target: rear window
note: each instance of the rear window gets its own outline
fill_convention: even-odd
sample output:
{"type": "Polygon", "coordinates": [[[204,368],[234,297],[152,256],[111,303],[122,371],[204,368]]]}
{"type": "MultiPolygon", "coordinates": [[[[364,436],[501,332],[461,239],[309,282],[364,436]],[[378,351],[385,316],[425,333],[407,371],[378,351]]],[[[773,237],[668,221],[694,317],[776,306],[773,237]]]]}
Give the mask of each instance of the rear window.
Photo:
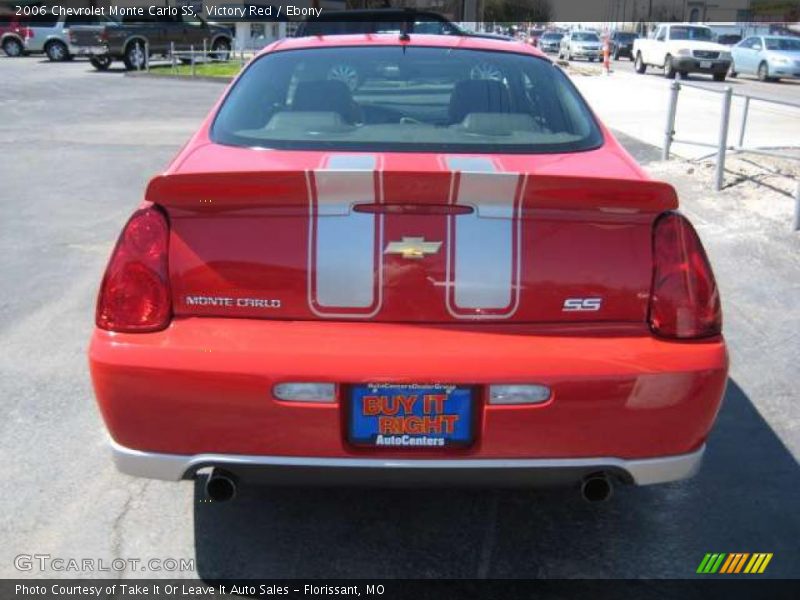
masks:
{"type": "Polygon", "coordinates": [[[259,57],[247,69],[222,104],[210,133],[215,142],[228,145],[288,149],[331,149],[373,151],[488,152],[542,153],[580,151],[594,148],[602,144],[602,136],[588,108],[564,73],[545,59],[521,54],[447,48],[384,46],[283,50],[259,57]]]}
{"type": "Polygon", "coordinates": [[[58,21],[59,16],[51,14],[49,11],[44,14],[40,14],[27,16],[27,15],[22,18],[22,24],[32,27],[50,28],[55,26],[58,21]]]}
{"type": "Polygon", "coordinates": [[[93,25],[103,23],[109,21],[110,19],[97,16],[87,15],[73,15],[66,17],[63,25],[68,28],[68,27],[80,25],[93,25]]]}
{"type": "Polygon", "coordinates": [[[800,52],[800,38],[765,38],[766,48],[769,50],[783,51],[800,52]]]}
{"type": "Polygon", "coordinates": [[[695,27],[673,26],[670,31],[670,40],[693,40],[712,41],[712,33],[711,29],[704,27],[695,27]]]}

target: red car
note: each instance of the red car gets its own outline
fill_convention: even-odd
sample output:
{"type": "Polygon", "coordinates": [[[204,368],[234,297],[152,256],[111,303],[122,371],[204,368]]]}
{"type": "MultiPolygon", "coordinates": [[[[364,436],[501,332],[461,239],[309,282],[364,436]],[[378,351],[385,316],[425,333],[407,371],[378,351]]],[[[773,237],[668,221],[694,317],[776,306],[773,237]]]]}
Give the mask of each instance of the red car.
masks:
{"type": "Polygon", "coordinates": [[[275,42],[248,65],[167,170],[150,181],[142,204],[124,227],[101,285],[89,357],[94,388],[120,470],[133,475],[171,480],[193,477],[200,468],[213,467],[207,491],[217,501],[234,496],[237,479],[334,484],[348,482],[504,485],[579,482],[587,499],[605,499],[616,482],[646,484],[689,478],[698,468],[726,386],[727,363],[717,286],[697,233],[680,212],[674,188],[649,178],[589,109],[566,75],[532,46],[482,38],[390,34],[299,38],[275,42]],[[368,74],[354,89],[336,75],[353,70],[368,74]]]}
{"type": "Polygon", "coordinates": [[[0,47],[7,56],[12,57],[18,57],[23,55],[25,51],[25,40],[33,36],[33,31],[22,23],[16,15],[0,6],[0,47]]]}

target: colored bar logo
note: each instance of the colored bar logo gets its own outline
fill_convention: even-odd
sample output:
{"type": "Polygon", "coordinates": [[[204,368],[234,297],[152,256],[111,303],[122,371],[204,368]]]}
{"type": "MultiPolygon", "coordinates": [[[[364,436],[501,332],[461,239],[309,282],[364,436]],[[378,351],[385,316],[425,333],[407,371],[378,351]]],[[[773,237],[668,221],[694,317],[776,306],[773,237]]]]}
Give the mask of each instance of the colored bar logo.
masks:
{"type": "Polygon", "coordinates": [[[773,556],[773,553],[706,553],[703,559],[697,568],[696,573],[701,574],[759,574],[764,573],[773,556]]]}

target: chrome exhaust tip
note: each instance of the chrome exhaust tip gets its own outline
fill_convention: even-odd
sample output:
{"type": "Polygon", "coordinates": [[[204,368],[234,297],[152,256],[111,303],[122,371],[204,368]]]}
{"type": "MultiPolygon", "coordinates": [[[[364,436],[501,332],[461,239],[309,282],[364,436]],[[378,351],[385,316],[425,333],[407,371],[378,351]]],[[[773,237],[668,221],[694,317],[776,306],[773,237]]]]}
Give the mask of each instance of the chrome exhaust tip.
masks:
{"type": "Polygon", "coordinates": [[[205,484],[205,492],[208,498],[215,502],[226,502],[234,499],[237,493],[237,489],[238,485],[235,477],[230,473],[218,469],[214,469],[209,476],[205,484]]]}
{"type": "Polygon", "coordinates": [[[585,477],[581,485],[581,496],[588,502],[603,502],[608,500],[613,494],[613,485],[608,477],[604,474],[596,474],[585,477]]]}

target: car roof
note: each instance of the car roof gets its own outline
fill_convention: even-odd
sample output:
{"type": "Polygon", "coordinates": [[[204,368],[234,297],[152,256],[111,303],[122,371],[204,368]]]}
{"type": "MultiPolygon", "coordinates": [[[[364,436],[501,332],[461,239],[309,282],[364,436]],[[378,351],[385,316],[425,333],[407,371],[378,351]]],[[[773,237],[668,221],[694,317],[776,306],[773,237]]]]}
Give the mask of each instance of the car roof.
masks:
{"type": "Polygon", "coordinates": [[[523,54],[541,57],[545,56],[540,50],[528,44],[507,40],[473,36],[434,35],[424,34],[410,34],[407,40],[402,40],[399,34],[355,34],[285,38],[265,47],[261,53],[268,53],[276,51],[322,48],[370,46],[409,46],[471,49],[523,54]]]}

